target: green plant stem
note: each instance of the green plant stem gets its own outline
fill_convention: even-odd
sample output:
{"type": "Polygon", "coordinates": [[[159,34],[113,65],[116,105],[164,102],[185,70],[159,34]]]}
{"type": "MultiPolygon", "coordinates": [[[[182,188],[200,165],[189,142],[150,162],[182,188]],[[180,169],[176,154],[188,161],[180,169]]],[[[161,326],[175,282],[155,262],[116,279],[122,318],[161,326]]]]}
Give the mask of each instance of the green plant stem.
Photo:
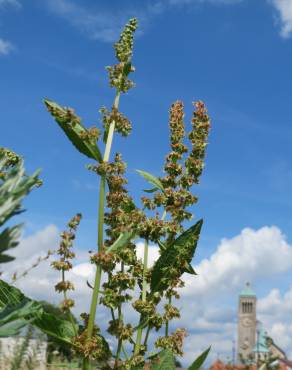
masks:
{"type": "Polygon", "coordinates": [[[164,209],[161,219],[163,221],[165,218],[167,214],[167,211],[164,209]]]}
{"type": "Polygon", "coordinates": [[[169,333],[169,321],[166,321],[165,330],[165,337],[168,337],[169,333]]]}
{"type": "MultiPolygon", "coordinates": [[[[75,336],[79,335],[78,334],[75,321],[74,321],[72,313],[70,309],[68,309],[68,314],[75,336]]],[[[62,270],[62,280],[64,283],[65,279],[65,272],[66,271],[62,270]]],[[[63,291],[64,300],[67,300],[67,292],[65,291],[63,291]]]]}
{"type": "Polygon", "coordinates": [[[148,340],[150,331],[151,329],[150,325],[148,325],[146,333],[144,340],[143,346],[144,345],[146,348],[148,340]]]}
{"type": "MultiPolygon", "coordinates": [[[[102,268],[98,263],[96,270],[94,285],[91,302],[89,318],[87,330],[87,337],[89,341],[92,337],[95,319],[96,311],[101,280],[102,268]]],[[[100,182],[99,199],[98,222],[98,252],[101,252],[103,249],[103,238],[104,218],[105,196],[105,191],[106,179],[103,175],[100,182]]],[[[104,162],[108,162],[109,160],[115,126],[115,121],[112,121],[109,128],[103,160],[104,162]]],[[[85,358],[83,362],[83,370],[90,370],[90,358],[85,358]]],[[[120,92],[118,91],[115,98],[113,108],[118,109],[119,102],[120,96],[120,92]]]]}
{"type": "MultiPolygon", "coordinates": [[[[120,356],[123,342],[123,340],[119,336],[118,342],[116,356],[115,362],[114,369],[118,369],[120,356]]],[[[122,304],[119,304],[118,309],[118,315],[119,327],[121,323],[122,324],[123,319],[122,312],[122,304]]],[[[124,264],[122,261],[121,266],[121,272],[124,272],[124,264]]],[[[121,287],[119,290],[119,294],[121,294],[121,287]]]]}
{"type": "MultiPolygon", "coordinates": [[[[168,337],[169,333],[169,322],[167,319],[165,327],[165,336],[168,337]]],[[[171,304],[171,297],[170,295],[168,303],[171,304]]]]}
{"type": "MultiPolygon", "coordinates": [[[[144,302],[146,301],[147,285],[146,276],[148,261],[148,240],[145,240],[144,249],[143,269],[143,273],[142,290],[142,301],[144,302]]],[[[142,336],[143,329],[141,325],[143,320],[143,317],[141,313],[140,317],[140,321],[139,322],[140,326],[137,331],[136,344],[135,342],[134,351],[134,355],[140,354],[139,353],[141,344],[142,336]]]]}

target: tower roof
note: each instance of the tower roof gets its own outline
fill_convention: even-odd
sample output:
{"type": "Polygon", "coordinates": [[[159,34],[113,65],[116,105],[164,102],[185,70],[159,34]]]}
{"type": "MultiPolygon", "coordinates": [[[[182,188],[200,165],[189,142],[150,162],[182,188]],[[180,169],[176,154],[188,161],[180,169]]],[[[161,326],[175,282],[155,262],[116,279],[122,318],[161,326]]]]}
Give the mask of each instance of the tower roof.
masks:
{"type": "Polygon", "coordinates": [[[241,291],[240,296],[256,296],[256,295],[252,289],[251,290],[250,284],[251,283],[247,282],[245,288],[241,291]]]}

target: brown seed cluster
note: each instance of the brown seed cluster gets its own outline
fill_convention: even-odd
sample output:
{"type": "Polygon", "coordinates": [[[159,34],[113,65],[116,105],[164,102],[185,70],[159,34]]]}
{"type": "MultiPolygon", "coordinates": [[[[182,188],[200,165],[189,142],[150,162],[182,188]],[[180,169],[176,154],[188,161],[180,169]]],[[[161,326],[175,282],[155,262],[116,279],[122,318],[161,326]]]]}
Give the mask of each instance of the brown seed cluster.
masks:
{"type": "Polygon", "coordinates": [[[88,334],[86,329],[79,335],[74,338],[73,343],[74,348],[77,353],[82,354],[86,358],[90,357],[91,358],[100,361],[105,361],[109,359],[111,355],[111,352],[107,343],[103,337],[99,334],[100,330],[95,327],[93,335],[89,340],[88,334]]]}
{"type": "Polygon", "coordinates": [[[193,183],[198,184],[199,182],[199,177],[201,176],[204,165],[204,161],[207,143],[207,139],[209,134],[210,126],[210,119],[207,112],[205,105],[201,100],[197,102],[193,103],[196,109],[193,114],[192,125],[193,129],[189,134],[189,138],[192,144],[192,150],[189,157],[186,161],[185,164],[188,171],[188,175],[193,179],[193,183]]]}
{"type": "Polygon", "coordinates": [[[132,129],[132,125],[130,121],[121,113],[114,107],[113,106],[111,111],[107,110],[107,108],[103,107],[99,110],[102,115],[102,119],[103,125],[106,133],[109,129],[110,126],[114,121],[115,125],[115,131],[119,133],[123,136],[125,137],[129,135],[131,133],[132,129]]]}
{"type": "Polygon", "coordinates": [[[63,293],[64,299],[60,306],[63,311],[66,312],[70,310],[74,305],[74,301],[67,297],[67,290],[74,290],[74,286],[72,282],[65,280],[65,272],[72,269],[72,265],[71,261],[75,256],[74,252],[72,252],[73,240],[75,239],[75,235],[76,231],[81,219],[81,214],[77,214],[68,222],[68,231],[64,231],[61,235],[61,241],[57,253],[60,257],[58,261],[53,261],[51,264],[53,268],[61,272],[61,281],[55,285],[55,290],[60,293],[63,293]]]}
{"type": "Polygon", "coordinates": [[[171,242],[176,234],[183,231],[182,224],[185,220],[190,220],[193,214],[187,209],[199,200],[197,197],[191,193],[190,189],[193,184],[197,184],[203,168],[203,163],[210,126],[210,120],[205,105],[201,102],[193,103],[196,108],[193,114],[192,125],[192,130],[188,136],[192,147],[186,159],[184,159],[188,152],[188,148],[184,141],[186,137],[184,118],[184,109],[182,101],[177,101],[171,105],[169,116],[170,140],[171,152],[166,156],[164,168],[166,175],[160,179],[165,191],[158,191],[154,192],[153,197],[142,196],[141,200],[145,208],[152,211],[159,207],[163,207],[166,212],[171,216],[168,222],[160,222],[154,218],[148,218],[145,222],[140,236],[146,238],[148,234],[150,240],[156,241],[168,234],[167,239],[167,245],[171,242]],[[156,236],[156,240],[152,237],[156,236]]]}
{"type": "Polygon", "coordinates": [[[178,329],[174,331],[172,335],[165,337],[161,337],[155,342],[155,346],[158,348],[167,349],[167,348],[171,350],[172,351],[174,355],[182,356],[183,355],[183,351],[182,349],[183,345],[183,341],[187,334],[185,329],[178,329]]]}
{"type": "Polygon", "coordinates": [[[48,110],[55,118],[58,122],[65,124],[71,124],[73,125],[81,123],[81,118],[75,114],[74,109],[67,107],[63,108],[55,104],[51,104],[46,102],[46,105],[48,110]]]}
{"type": "Polygon", "coordinates": [[[88,141],[94,144],[99,138],[101,134],[101,130],[94,126],[93,126],[88,129],[81,125],[81,118],[75,114],[75,111],[71,108],[61,107],[54,103],[46,102],[46,105],[48,110],[56,120],[59,124],[66,125],[67,129],[72,129],[77,126],[75,132],[79,137],[79,138],[85,141],[88,141]]]}

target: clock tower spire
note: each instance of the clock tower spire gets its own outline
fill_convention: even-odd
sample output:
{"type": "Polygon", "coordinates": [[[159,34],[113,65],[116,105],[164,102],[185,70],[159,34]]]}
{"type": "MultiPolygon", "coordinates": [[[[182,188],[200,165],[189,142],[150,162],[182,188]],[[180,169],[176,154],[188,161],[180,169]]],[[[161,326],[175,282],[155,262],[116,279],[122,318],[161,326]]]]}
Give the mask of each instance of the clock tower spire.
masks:
{"type": "Polygon", "coordinates": [[[248,360],[253,353],[253,351],[256,341],[256,296],[250,287],[250,283],[246,283],[246,287],[242,290],[239,296],[238,315],[238,360],[248,360]]]}

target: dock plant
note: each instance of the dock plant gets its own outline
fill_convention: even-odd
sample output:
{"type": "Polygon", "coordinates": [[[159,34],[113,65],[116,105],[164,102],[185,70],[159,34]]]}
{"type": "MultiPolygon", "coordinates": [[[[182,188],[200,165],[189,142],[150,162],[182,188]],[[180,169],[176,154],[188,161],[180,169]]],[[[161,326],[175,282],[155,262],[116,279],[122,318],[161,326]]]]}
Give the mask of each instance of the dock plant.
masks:
{"type": "MultiPolygon", "coordinates": [[[[31,322],[44,331],[71,345],[73,350],[83,359],[83,370],[91,369],[93,365],[101,369],[115,369],[134,370],[151,369],[175,370],[175,357],[183,355],[183,342],[187,333],[183,327],[172,331],[171,321],[180,318],[180,309],[174,304],[180,297],[180,289],[184,287],[183,273],[196,274],[191,264],[196,250],[203,221],[199,220],[190,227],[186,227],[194,217],[189,208],[199,201],[192,191],[193,187],[198,184],[203,170],[210,125],[210,121],[205,104],[201,101],[194,102],[190,128],[185,127],[184,104],[179,100],[172,103],[169,110],[170,150],[166,156],[161,176],[157,177],[151,174],[151,169],[137,170],[137,176],[141,176],[150,184],[141,197],[141,202],[137,204],[127,190],[126,165],[121,154],[114,150],[114,135],[128,137],[132,130],[132,123],[120,110],[120,102],[135,85],[130,78],[135,69],[132,63],[134,34],[137,28],[137,19],[130,19],[121,34],[120,38],[114,45],[116,64],[107,67],[109,84],[115,93],[112,106],[100,108],[101,124],[87,129],[72,108],[63,107],[49,99],[44,101],[49,112],[77,150],[91,161],[86,168],[99,180],[97,232],[97,248],[89,257],[95,268],[94,282],[88,282],[91,301],[88,312],[81,314],[82,324],[78,325],[72,313],[74,302],[70,297],[70,291],[74,289],[74,284],[66,279],[66,272],[72,268],[74,255],[73,242],[82,215],[75,215],[68,224],[68,229],[62,233],[57,259],[52,263],[52,267],[60,272],[61,280],[54,288],[64,296],[60,307],[65,315],[62,319],[54,319],[44,310],[31,322]],[[149,264],[149,245],[158,245],[161,254],[151,268],[149,264]],[[105,332],[96,318],[97,310],[108,310],[108,324],[105,332]],[[144,259],[139,259],[137,253],[137,240],[144,243],[144,259]],[[131,310],[136,314],[137,322],[126,322],[125,312],[131,310]],[[108,344],[115,342],[113,348],[108,344]]],[[[209,348],[190,365],[189,370],[199,369],[207,356],[209,348]]],[[[16,293],[13,287],[6,286],[6,290],[16,293]]]]}

